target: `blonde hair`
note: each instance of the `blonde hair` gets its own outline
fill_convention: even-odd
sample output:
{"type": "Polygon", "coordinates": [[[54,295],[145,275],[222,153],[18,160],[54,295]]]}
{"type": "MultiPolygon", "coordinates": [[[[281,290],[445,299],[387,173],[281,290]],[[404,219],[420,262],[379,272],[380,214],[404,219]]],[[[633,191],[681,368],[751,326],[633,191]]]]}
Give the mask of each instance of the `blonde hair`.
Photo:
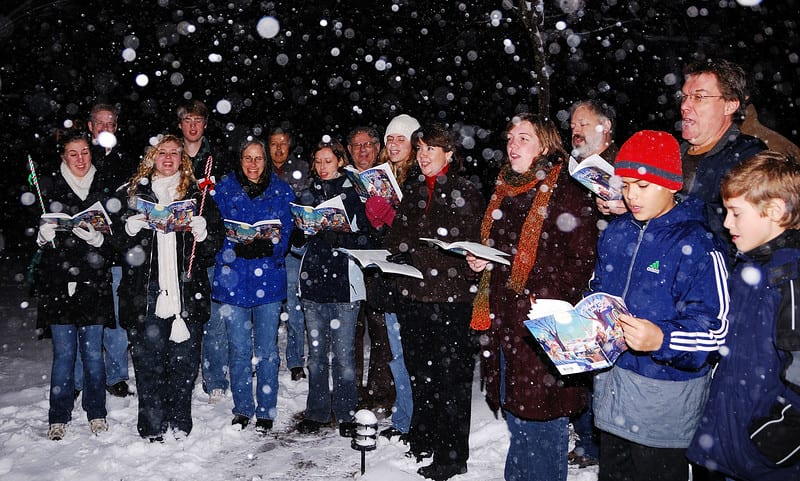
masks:
{"type": "Polygon", "coordinates": [[[416,149],[412,142],[412,146],[410,151],[408,157],[398,162],[391,162],[389,156],[388,147],[384,146],[380,153],[376,164],[379,165],[388,161],[392,172],[397,180],[398,184],[402,186],[406,179],[410,170],[416,161],[416,149]]]}
{"type": "Polygon", "coordinates": [[[721,197],[725,200],[742,197],[756,208],[762,216],[766,216],[768,206],[771,200],[779,199],[784,202],[786,210],[780,221],[780,226],[787,229],[797,229],[800,225],[800,165],[782,154],[774,151],[762,151],[730,170],[723,179],[721,186],[721,197]]]}
{"type": "Polygon", "coordinates": [[[169,142],[173,142],[181,147],[181,157],[179,171],[181,172],[181,176],[177,191],[178,198],[173,200],[180,200],[184,198],[190,184],[196,182],[193,172],[191,160],[184,148],[181,139],[171,134],[168,134],[161,137],[157,143],[148,149],[138,167],[137,171],[131,178],[128,183],[128,196],[134,197],[142,179],[151,179],[155,171],[155,163],[154,161],[160,147],[169,142]]]}

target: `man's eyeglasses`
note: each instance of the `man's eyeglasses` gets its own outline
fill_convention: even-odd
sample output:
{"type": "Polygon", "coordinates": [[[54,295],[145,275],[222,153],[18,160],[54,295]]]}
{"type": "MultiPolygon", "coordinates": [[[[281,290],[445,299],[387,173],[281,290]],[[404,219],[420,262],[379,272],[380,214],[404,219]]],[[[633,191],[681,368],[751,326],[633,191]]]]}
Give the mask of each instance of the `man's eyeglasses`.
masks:
{"type": "Polygon", "coordinates": [[[679,91],[675,96],[676,101],[680,104],[688,101],[694,104],[699,104],[704,103],[706,99],[717,98],[724,98],[724,95],[714,95],[692,94],[685,94],[679,91]]]}
{"type": "Polygon", "coordinates": [[[377,142],[373,141],[367,141],[369,142],[359,143],[355,143],[349,144],[355,149],[366,149],[371,148],[377,144],[377,142]]]}

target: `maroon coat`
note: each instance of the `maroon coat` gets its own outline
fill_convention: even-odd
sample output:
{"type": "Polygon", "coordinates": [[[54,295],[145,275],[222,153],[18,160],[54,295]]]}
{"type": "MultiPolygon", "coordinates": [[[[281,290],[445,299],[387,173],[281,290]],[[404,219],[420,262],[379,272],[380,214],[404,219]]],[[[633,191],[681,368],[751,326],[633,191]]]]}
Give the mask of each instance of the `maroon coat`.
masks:
{"type": "MultiPolygon", "coordinates": [[[[587,401],[586,379],[559,375],[555,367],[523,324],[531,307],[528,293],[518,295],[506,285],[511,272],[510,266],[496,264],[491,274],[490,295],[490,310],[495,316],[488,332],[488,344],[483,347],[482,370],[486,383],[487,400],[493,409],[500,407],[500,367],[499,350],[502,346],[505,363],[505,401],[501,407],[522,419],[543,421],[572,414],[583,409],[587,401]]],[[[598,216],[591,193],[570,178],[566,164],[562,170],[549,201],[547,217],[542,228],[536,260],[527,282],[527,289],[534,297],[565,300],[573,304],[579,301],[593,271],[598,233],[598,216]]],[[[520,233],[539,185],[536,188],[515,197],[506,197],[501,204],[502,217],[494,221],[490,235],[490,245],[515,255],[520,233]]]]}

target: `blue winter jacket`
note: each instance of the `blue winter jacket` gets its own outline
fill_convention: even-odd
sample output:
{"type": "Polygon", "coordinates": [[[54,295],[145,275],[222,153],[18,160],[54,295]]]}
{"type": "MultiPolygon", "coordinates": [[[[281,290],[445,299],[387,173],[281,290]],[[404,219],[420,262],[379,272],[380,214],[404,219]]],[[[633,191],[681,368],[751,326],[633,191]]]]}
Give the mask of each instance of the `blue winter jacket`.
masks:
{"type": "Polygon", "coordinates": [[[285,256],[294,224],[289,205],[295,199],[295,195],[288,184],[272,173],[269,184],[264,192],[252,199],[245,192],[235,174],[231,173],[223,178],[216,186],[214,199],[224,219],[246,222],[251,224],[263,220],[278,219],[282,222],[280,243],[275,244],[273,254],[267,257],[248,259],[239,258],[235,255],[233,242],[226,238],[222,249],[217,253],[212,290],[212,300],[245,308],[281,301],[286,298],[286,283],[285,256]]]}
{"type": "Polygon", "coordinates": [[[611,370],[600,374],[595,379],[595,420],[599,428],[640,444],[653,447],[684,448],[688,445],[706,398],[710,363],[726,340],[728,301],[725,260],[704,222],[703,203],[695,199],[688,199],[663,215],[645,223],[637,222],[629,212],[610,222],[598,241],[598,255],[590,288],[592,292],[604,292],[622,297],[633,316],[654,322],[664,333],[664,341],[660,348],[651,352],[639,352],[629,349],[620,356],[611,370]]]}
{"type": "Polygon", "coordinates": [[[791,351],[797,351],[800,338],[800,326],[797,321],[800,277],[800,232],[787,231],[781,236],[745,254],[739,254],[729,281],[731,298],[730,325],[726,349],[714,374],[708,401],[701,421],[687,454],[690,460],[744,481],[800,480],[800,386],[786,379],[786,368],[792,361],[791,351]],[[751,432],[758,434],[751,440],[751,432]],[[793,326],[791,330],[781,326],[793,326]]]}

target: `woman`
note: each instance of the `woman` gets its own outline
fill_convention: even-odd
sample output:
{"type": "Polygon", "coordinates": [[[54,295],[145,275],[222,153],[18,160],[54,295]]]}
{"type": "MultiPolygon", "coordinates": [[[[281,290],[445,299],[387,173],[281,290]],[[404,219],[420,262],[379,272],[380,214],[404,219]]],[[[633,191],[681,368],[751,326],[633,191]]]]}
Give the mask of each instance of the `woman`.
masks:
{"type": "Polygon", "coordinates": [[[277,335],[282,301],[286,296],[286,276],[284,259],[293,225],[289,204],[295,197],[290,187],[273,173],[267,158],[264,144],[259,140],[252,140],[245,143],[240,152],[240,162],[233,172],[222,179],[216,187],[214,200],[224,218],[251,224],[264,220],[280,220],[280,238],[258,238],[246,244],[226,239],[222,249],[216,256],[215,275],[212,290],[212,299],[222,304],[217,310],[226,327],[229,353],[230,378],[234,403],[232,424],[244,429],[255,414],[257,432],[264,433],[272,429],[273,421],[277,413],[278,373],[280,362],[277,344],[277,335]],[[256,407],[253,400],[252,379],[253,368],[257,376],[256,407]]]}
{"type": "MultiPolygon", "coordinates": [[[[405,440],[410,427],[413,405],[410,380],[403,355],[400,328],[394,306],[386,300],[391,294],[391,289],[380,289],[380,287],[396,286],[394,276],[385,276],[378,273],[373,277],[367,277],[367,303],[373,305],[377,311],[384,311],[387,340],[391,353],[389,365],[394,382],[395,399],[391,414],[392,425],[382,431],[381,435],[389,439],[396,437],[405,440]]],[[[403,186],[408,178],[414,178],[419,175],[416,165],[416,154],[411,142],[413,132],[421,126],[416,119],[406,114],[401,114],[392,119],[385,130],[384,139],[384,148],[379,155],[378,164],[388,162],[399,186],[403,186]]],[[[385,234],[392,225],[396,212],[389,201],[379,196],[372,196],[366,200],[365,208],[368,221],[380,232],[385,234]]],[[[384,389],[390,386],[375,386],[371,389],[368,384],[368,390],[384,389]]],[[[372,364],[374,347],[373,343],[370,358],[372,364]]],[[[370,375],[368,383],[374,378],[370,375]]]]}
{"type": "Polygon", "coordinates": [[[204,199],[196,183],[189,158],[179,138],[165,134],[146,154],[128,185],[129,206],[135,206],[137,197],[163,205],[179,200],[195,199],[197,211],[192,217],[187,229],[167,233],[149,228],[144,214],[131,210],[125,222],[124,233],[118,236],[118,246],[125,252],[126,260],[119,290],[120,324],[127,328],[136,378],[139,404],[137,428],[140,436],[154,442],[162,442],[164,434],[170,429],[177,438],[188,435],[192,430],[191,397],[199,366],[203,324],[208,321],[210,313],[210,288],[206,269],[214,263],[214,255],[221,247],[224,235],[222,221],[216,205],[210,195],[204,199]],[[202,205],[202,215],[198,213],[202,205]]]}
{"type": "Polygon", "coordinates": [[[568,416],[585,408],[587,391],[572,378],[561,377],[543,353],[536,348],[522,322],[531,308],[531,300],[549,298],[565,300],[573,304],[579,300],[592,272],[597,238],[597,217],[591,195],[570,178],[560,137],[552,121],[527,113],[516,115],[506,128],[507,162],[501,169],[494,194],[481,223],[481,240],[485,244],[514,255],[510,266],[494,265],[487,270],[488,262],[470,255],[467,259],[471,270],[483,273],[473,312],[472,328],[485,332],[481,358],[488,404],[495,410],[502,407],[511,436],[505,469],[505,480],[522,480],[562,481],[567,479],[568,416]]]}
{"type": "MultiPolygon", "coordinates": [[[[37,242],[42,253],[37,290],[38,297],[37,324],[51,331],[53,343],[53,357],[51,377],[48,439],[63,440],[73,409],[75,388],[74,367],[79,355],[82,360],[84,384],[82,406],[86,413],[92,433],[97,434],[109,430],[106,418],[106,379],[102,348],[103,328],[114,326],[113,300],[111,295],[110,262],[112,250],[104,235],[90,224],[83,224],[68,231],[56,230],[54,224],[44,223],[39,227],[37,242]]],[[[97,171],[92,162],[89,139],[85,133],[70,130],[59,140],[61,161],[58,172],[51,179],[42,179],[45,203],[51,211],[64,213],[72,216],[88,208],[96,202],[105,203],[103,186],[95,179],[97,171]]]]}
{"type": "Polygon", "coordinates": [[[446,241],[477,240],[480,232],[474,218],[486,207],[477,187],[460,175],[456,154],[456,141],[445,127],[434,124],[421,127],[411,137],[421,175],[407,180],[403,188],[403,199],[383,245],[393,254],[389,260],[413,265],[423,272],[423,280],[407,277],[399,278],[396,311],[402,330],[402,346],[407,369],[411,377],[413,413],[407,438],[410,444],[409,454],[419,460],[433,455],[433,463],[419,469],[417,473],[428,478],[442,480],[467,471],[473,368],[477,348],[469,327],[469,315],[476,276],[465,276],[465,258],[427,245],[419,237],[440,238],[446,241]]]}
{"type": "Polygon", "coordinates": [[[329,423],[332,409],[339,426],[340,435],[350,437],[355,427],[353,420],[358,399],[355,371],[355,324],[361,301],[365,297],[363,277],[359,268],[346,255],[334,250],[339,247],[355,249],[369,249],[373,245],[372,232],[365,220],[363,203],[342,170],[347,159],[344,147],[337,141],[322,141],[313,149],[312,177],[311,186],[300,194],[299,204],[314,206],[340,195],[351,223],[349,232],[324,228],[308,238],[306,251],[301,262],[299,288],[305,315],[309,346],[308,368],[309,372],[309,390],[304,418],[296,427],[300,433],[316,433],[322,425],[329,423]],[[332,369],[333,391],[329,390],[329,373],[332,369]]]}

